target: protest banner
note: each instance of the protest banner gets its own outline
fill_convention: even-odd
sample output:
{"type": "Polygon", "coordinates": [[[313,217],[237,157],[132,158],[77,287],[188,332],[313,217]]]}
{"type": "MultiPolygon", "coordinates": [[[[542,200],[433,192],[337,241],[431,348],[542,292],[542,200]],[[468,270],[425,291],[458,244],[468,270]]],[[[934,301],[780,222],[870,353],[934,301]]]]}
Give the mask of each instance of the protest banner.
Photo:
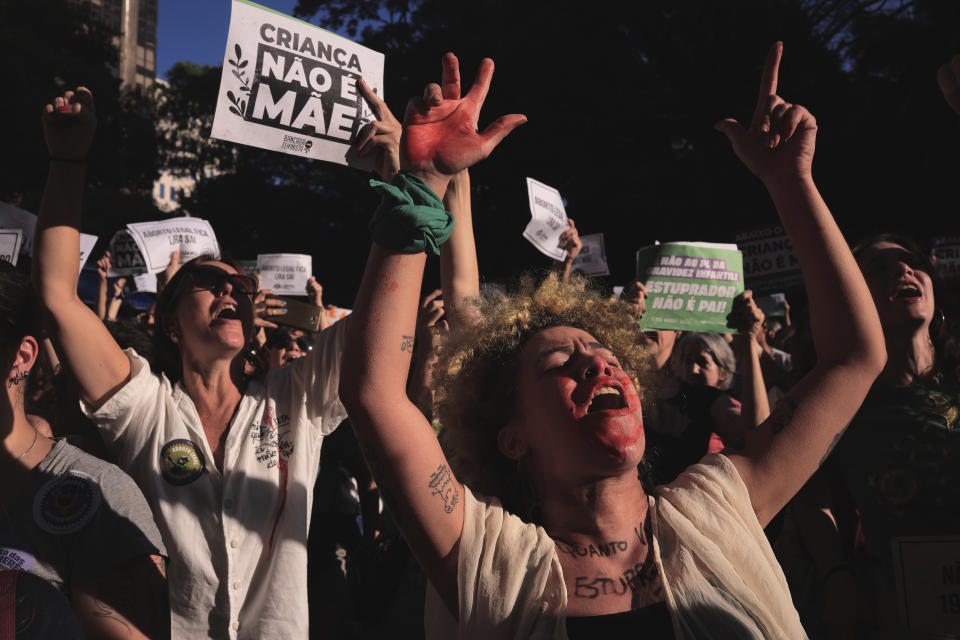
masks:
{"type": "Polygon", "coordinates": [[[325,320],[328,324],[332,324],[344,318],[353,311],[350,309],[335,307],[330,308],[325,308],[323,311],[323,315],[325,320]]]}
{"type": "Polygon", "coordinates": [[[938,637],[954,637],[960,630],[960,536],[918,537],[898,537],[893,539],[894,568],[900,612],[900,621],[903,628],[912,632],[920,632],[938,637]]]}
{"type": "Polygon", "coordinates": [[[609,272],[605,250],[604,238],[602,233],[593,234],[580,236],[582,247],[580,253],[573,261],[571,267],[571,272],[577,272],[589,277],[608,276],[609,272]]]}
{"type": "Polygon", "coordinates": [[[18,260],[23,236],[23,231],[20,229],[2,229],[0,232],[0,259],[4,260],[15,266],[18,260]]]}
{"type": "MultiPolygon", "coordinates": [[[[32,256],[33,244],[37,219],[36,215],[4,202],[0,202],[0,229],[18,229],[22,231],[22,240],[19,252],[24,255],[32,256]]],[[[79,269],[82,269],[98,239],[96,236],[80,233],[80,262],[79,269]]]]}
{"type": "Polygon", "coordinates": [[[185,263],[199,255],[207,254],[219,259],[219,248],[214,231],[207,220],[193,217],[180,217],[165,220],[128,224],[127,229],[142,254],[147,273],[157,273],[166,269],[170,262],[171,252],[179,250],[181,263],[185,263]]]}
{"type": "Polygon", "coordinates": [[[735,245],[706,243],[682,243],[678,242],[654,245],[637,250],[637,280],[645,283],[648,294],[645,313],[641,323],[644,329],[663,329],[725,333],[733,332],[726,325],[726,316],[731,311],[733,298],[743,291],[743,270],[742,257],[735,245]]]}
{"type": "Polygon", "coordinates": [[[532,218],[524,230],[523,235],[528,240],[544,254],[558,261],[564,261],[567,251],[558,247],[560,236],[569,226],[562,197],[556,189],[528,177],[527,181],[529,204],[532,218]]]}
{"type": "Polygon", "coordinates": [[[109,250],[111,254],[111,268],[107,275],[111,277],[136,275],[146,273],[146,265],[139,247],[127,229],[121,229],[114,233],[109,243],[109,250]]]}
{"type": "Polygon", "coordinates": [[[274,291],[277,295],[300,296],[307,296],[306,285],[312,274],[312,259],[311,255],[295,254],[260,254],[257,258],[257,271],[261,278],[261,288],[274,291]]]}
{"type": "Polygon", "coordinates": [[[935,238],[933,244],[933,254],[936,260],[935,265],[936,270],[939,277],[948,280],[955,280],[960,279],[960,236],[947,236],[935,238]]]}
{"type": "Polygon", "coordinates": [[[803,281],[798,262],[790,241],[781,226],[777,225],[736,234],[736,243],[743,256],[744,285],[758,295],[776,292],[788,291],[802,287],[803,281]]]}
{"type": "Polygon", "coordinates": [[[383,98],[384,55],[328,31],[246,0],[233,0],[227,45],[211,137],[303,157],[309,157],[366,169],[372,168],[372,159],[360,159],[350,152],[350,143],[365,124],[375,118],[358,91],[357,81],[362,77],[368,86],[383,98]]]}

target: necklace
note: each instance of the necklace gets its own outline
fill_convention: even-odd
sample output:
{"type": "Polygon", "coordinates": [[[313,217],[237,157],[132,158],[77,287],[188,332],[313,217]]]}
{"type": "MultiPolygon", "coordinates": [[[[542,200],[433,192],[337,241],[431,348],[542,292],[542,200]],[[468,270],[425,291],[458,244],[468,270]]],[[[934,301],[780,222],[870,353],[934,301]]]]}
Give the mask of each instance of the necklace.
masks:
{"type": "Polygon", "coordinates": [[[13,461],[14,464],[20,461],[26,454],[30,452],[37,442],[38,440],[39,432],[34,428],[34,437],[32,442],[30,446],[13,461]]]}

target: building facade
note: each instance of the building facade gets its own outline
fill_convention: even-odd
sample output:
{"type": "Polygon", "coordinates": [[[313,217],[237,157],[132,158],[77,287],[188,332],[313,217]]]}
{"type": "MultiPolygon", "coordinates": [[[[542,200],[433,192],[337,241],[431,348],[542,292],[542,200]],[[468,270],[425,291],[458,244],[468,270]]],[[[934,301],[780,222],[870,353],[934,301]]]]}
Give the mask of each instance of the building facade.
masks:
{"type": "Polygon", "coordinates": [[[98,20],[116,34],[115,41],[119,54],[119,65],[117,72],[123,87],[141,91],[156,79],[156,64],[158,0],[72,0],[88,11],[91,19],[98,20]]]}

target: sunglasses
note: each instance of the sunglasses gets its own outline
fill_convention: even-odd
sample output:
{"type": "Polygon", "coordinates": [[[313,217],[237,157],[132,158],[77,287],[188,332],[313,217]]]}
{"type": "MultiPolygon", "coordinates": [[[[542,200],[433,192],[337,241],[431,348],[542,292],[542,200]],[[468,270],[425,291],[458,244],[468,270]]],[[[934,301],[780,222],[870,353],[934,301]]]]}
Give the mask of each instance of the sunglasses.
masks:
{"type": "Polygon", "coordinates": [[[257,280],[251,276],[240,274],[231,274],[217,267],[206,265],[201,265],[190,270],[189,275],[192,281],[194,290],[208,290],[218,296],[227,293],[226,285],[229,284],[232,292],[238,292],[251,297],[257,293],[257,280]]]}

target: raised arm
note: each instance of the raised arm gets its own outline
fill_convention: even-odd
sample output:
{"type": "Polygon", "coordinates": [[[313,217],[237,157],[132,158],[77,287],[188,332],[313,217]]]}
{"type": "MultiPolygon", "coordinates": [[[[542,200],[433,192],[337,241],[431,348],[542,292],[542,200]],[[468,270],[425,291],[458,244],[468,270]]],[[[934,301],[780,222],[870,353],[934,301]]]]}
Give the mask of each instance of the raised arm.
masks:
{"type": "Polygon", "coordinates": [[[100,406],[129,378],[130,362],[95,313],[80,300],[77,294],[78,265],[80,260],[79,233],[85,176],[85,159],[96,129],[93,98],[89,90],[81,87],[75,93],[69,91],[44,108],[42,120],[50,158],[50,167],[36,228],[33,269],[33,281],[47,313],[51,336],[61,347],[60,351],[78,381],[82,398],[93,406],[100,406]]]}
{"type": "Polygon", "coordinates": [[[817,354],[817,366],[782,400],[771,417],[749,435],[742,451],[727,451],[748,488],[760,523],[766,524],[804,484],[836,442],[859,407],[886,360],[884,342],[876,310],[859,269],[811,176],[817,128],[815,119],[805,108],[784,102],[776,93],[782,43],[777,43],[770,49],[764,69],[758,101],[749,129],[743,129],[735,120],[725,119],[716,127],[728,137],[737,156],[767,187],[800,262],[809,297],[812,333],[817,354]]]}
{"type": "MultiPolygon", "coordinates": [[[[387,247],[387,234],[374,229],[375,239],[349,326],[339,392],[375,477],[410,546],[453,614],[457,616],[456,551],[463,524],[463,489],[453,475],[429,423],[406,396],[405,388],[426,253],[387,247]]],[[[526,120],[521,116],[505,116],[478,134],[477,119],[493,73],[493,63],[488,58],[482,62],[474,86],[464,98],[445,98],[439,85],[429,85],[422,99],[412,99],[407,108],[401,145],[401,165],[405,171],[393,183],[414,201],[418,212],[445,218],[441,202],[451,177],[485,157],[514,128],[526,120]]],[[[386,194],[375,224],[391,225],[398,222],[386,194]]],[[[453,76],[458,63],[452,54],[444,55],[444,79],[453,76]]],[[[386,106],[365,96],[379,119],[383,119],[386,106]]]]}
{"type": "Polygon", "coordinates": [[[582,249],[582,242],[580,239],[578,231],[572,218],[568,218],[568,222],[569,228],[563,231],[559,240],[559,248],[566,250],[566,255],[563,261],[553,261],[553,270],[558,273],[562,282],[566,283],[569,279],[571,272],[572,264],[582,249]]]}

